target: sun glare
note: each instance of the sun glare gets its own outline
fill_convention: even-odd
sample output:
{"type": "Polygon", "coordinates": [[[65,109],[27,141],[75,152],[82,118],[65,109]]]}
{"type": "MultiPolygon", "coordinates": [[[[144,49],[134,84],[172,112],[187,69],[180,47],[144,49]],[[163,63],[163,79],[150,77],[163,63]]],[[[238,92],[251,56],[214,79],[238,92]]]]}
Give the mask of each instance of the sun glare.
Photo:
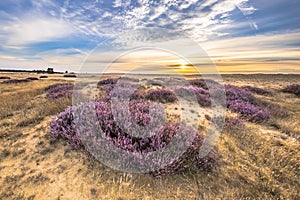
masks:
{"type": "Polygon", "coordinates": [[[186,61],[182,60],[180,62],[180,69],[186,69],[187,68],[187,64],[188,64],[186,61]]]}

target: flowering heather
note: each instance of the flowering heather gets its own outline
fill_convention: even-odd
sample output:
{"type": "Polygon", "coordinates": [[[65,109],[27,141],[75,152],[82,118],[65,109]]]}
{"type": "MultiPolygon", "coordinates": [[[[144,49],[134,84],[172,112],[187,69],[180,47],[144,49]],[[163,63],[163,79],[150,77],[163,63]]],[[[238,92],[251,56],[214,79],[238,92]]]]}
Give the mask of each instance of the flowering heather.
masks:
{"type": "Polygon", "coordinates": [[[120,78],[107,78],[109,79],[100,80],[97,85],[99,86],[103,85],[112,84],[116,84],[120,78]]]}
{"type": "Polygon", "coordinates": [[[191,79],[193,80],[189,80],[189,83],[194,86],[202,88],[206,90],[208,90],[209,89],[207,84],[209,84],[211,86],[216,86],[220,84],[215,81],[210,79],[191,79]]]}
{"type": "Polygon", "coordinates": [[[298,84],[293,84],[291,85],[290,85],[281,90],[282,92],[294,94],[298,97],[300,97],[300,85],[298,84]]]}
{"type": "Polygon", "coordinates": [[[268,96],[270,96],[273,94],[269,91],[261,88],[250,86],[243,86],[242,88],[256,94],[268,96]]]}
{"type": "Polygon", "coordinates": [[[225,85],[226,95],[226,96],[227,101],[233,101],[238,100],[248,102],[254,103],[256,102],[256,98],[251,92],[239,87],[231,85],[225,85]]]}
{"type": "MultiPolygon", "coordinates": [[[[176,137],[178,137],[177,133],[180,126],[184,136],[191,133],[191,129],[179,123],[168,123],[164,124],[153,134],[146,137],[134,137],[131,132],[127,132],[124,130],[132,130],[127,126],[131,126],[129,120],[122,122],[125,123],[122,128],[118,124],[115,118],[115,115],[122,116],[126,110],[121,108],[114,114],[109,103],[101,101],[97,101],[93,103],[86,103],[76,106],[70,107],[53,119],[50,125],[50,134],[53,141],[62,138],[66,139],[71,146],[75,148],[82,148],[86,151],[84,144],[97,148],[99,139],[106,141],[104,144],[105,146],[110,141],[116,147],[133,153],[134,159],[138,160],[141,157],[146,156],[148,152],[154,152],[159,150],[167,145],[176,137]],[[95,109],[97,123],[93,122],[93,117],[88,116],[90,108],[95,109]],[[98,125],[103,132],[95,131],[98,125]],[[77,119],[74,118],[74,113],[76,113],[77,119]],[[80,135],[78,132],[80,129],[80,135]]],[[[153,175],[158,176],[165,174],[169,174],[176,173],[185,169],[190,166],[207,170],[211,169],[217,159],[214,150],[210,154],[203,158],[198,158],[198,151],[203,142],[203,137],[196,133],[196,136],[189,146],[186,152],[184,153],[176,160],[159,170],[152,172],[153,175]]],[[[156,117],[151,118],[148,105],[147,103],[132,101],[130,106],[131,118],[135,119],[132,121],[139,123],[139,119],[143,119],[140,128],[145,129],[144,125],[151,124],[149,121],[155,120],[156,117]]],[[[130,165],[132,161],[125,157],[120,158],[120,163],[126,163],[130,165]]],[[[159,167],[162,160],[158,159],[153,161],[159,167]]],[[[172,156],[168,154],[170,159],[174,160],[172,156]]],[[[160,112],[161,110],[156,109],[155,112],[160,112]]],[[[140,163],[146,165],[149,163],[140,163]]],[[[158,114],[154,113],[154,117],[158,114]]],[[[117,106],[123,106],[121,104],[117,106]]]]}
{"type": "Polygon", "coordinates": [[[258,106],[256,106],[249,102],[247,102],[240,100],[236,100],[234,101],[230,101],[228,104],[229,109],[233,111],[234,112],[239,113],[242,118],[246,119],[251,122],[260,123],[264,122],[270,119],[271,115],[270,114],[267,110],[262,108],[258,106]]]}
{"type": "Polygon", "coordinates": [[[207,107],[211,106],[211,101],[209,92],[206,90],[205,89],[193,86],[188,86],[190,87],[178,87],[175,89],[176,93],[177,94],[181,97],[184,98],[188,97],[191,93],[194,94],[200,106],[207,107]]]}
{"type": "Polygon", "coordinates": [[[147,92],[146,98],[153,101],[158,101],[162,103],[172,103],[176,101],[177,99],[176,95],[171,91],[166,89],[153,89],[147,92]]]}
{"type": "Polygon", "coordinates": [[[64,97],[70,97],[73,93],[74,85],[72,84],[63,84],[57,83],[59,84],[54,84],[47,87],[46,88],[45,90],[47,91],[46,97],[49,99],[56,99],[64,97]]]}
{"type": "Polygon", "coordinates": [[[251,122],[259,123],[263,123],[271,118],[271,114],[268,110],[267,108],[263,108],[260,104],[263,103],[259,100],[249,91],[239,87],[230,85],[225,85],[227,102],[227,106],[230,110],[234,112],[239,113],[242,118],[247,120],[251,122]]]}

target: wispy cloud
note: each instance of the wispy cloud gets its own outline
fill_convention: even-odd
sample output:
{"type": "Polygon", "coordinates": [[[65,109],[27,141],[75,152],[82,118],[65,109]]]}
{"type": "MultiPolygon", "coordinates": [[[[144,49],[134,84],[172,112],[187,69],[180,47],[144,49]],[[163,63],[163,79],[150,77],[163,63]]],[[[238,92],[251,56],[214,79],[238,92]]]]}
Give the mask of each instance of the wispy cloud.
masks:
{"type": "Polygon", "coordinates": [[[20,19],[9,26],[5,27],[5,29],[9,35],[6,41],[8,45],[24,45],[33,43],[49,41],[61,38],[68,36],[74,32],[74,30],[70,24],[64,21],[52,18],[45,17],[41,16],[34,16],[24,19],[20,19]]]}

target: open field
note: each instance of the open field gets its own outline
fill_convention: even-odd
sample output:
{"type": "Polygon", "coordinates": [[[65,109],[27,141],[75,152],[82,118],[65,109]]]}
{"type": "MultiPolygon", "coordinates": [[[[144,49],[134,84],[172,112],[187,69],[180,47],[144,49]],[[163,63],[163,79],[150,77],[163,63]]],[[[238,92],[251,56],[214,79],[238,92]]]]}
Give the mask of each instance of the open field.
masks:
{"type": "MultiPolygon", "coordinates": [[[[63,111],[68,106],[72,104],[71,95],[60,98],[48,98],[46,88],[51,85],[59,83],[73,83],[75,78],[64,78],[60,75],[49,75],[48,78],[16,84],[0,84],[0,199],[144,199],[300,199],[300,98],[293,94],[285,93],[279,90],[291,84],[300,84],[300,75],[223,75],[224,83],[239,86],[253,86],[269,90],[273,95],[254,95],[258,100],[280,106],[287,114],[283,116],[279,113],[273,115],[268,120],[261,123],[251,122],[247,120],[243,121],[244,126],[225,127],[216,145],[217,161],[212,170],[208,171],[200,170],[186,170],[174,175],[164,175],[158,178],[148,174],[132,174],[115,171],[96,161],[79,150],[74,150],[62,139],[52,143],[49,132],[51,119],[63,111]]],[[[23,73],[17,74],[0,74],[16,80],[31,77],[39,77],[40,75],[23,73]]],[[[199,131],[204,131],[210,120],[208,116],[199,121],[199,131]]],[[[168,113],[174,108],[174,104],[166,103],[168,113]]],[[[236,113],[228,110],[227,117],[237,117],[236,113]]],[[[170,115],[174,116],[177,111],[173,111],[170,115]]],[[[176,121],[176,117],[168,119],[176,121]]],[[[189,77],[190,80],[199,77],[189,77]]],[[[192,115],[195,111],[190,111],[192,115]]]]}

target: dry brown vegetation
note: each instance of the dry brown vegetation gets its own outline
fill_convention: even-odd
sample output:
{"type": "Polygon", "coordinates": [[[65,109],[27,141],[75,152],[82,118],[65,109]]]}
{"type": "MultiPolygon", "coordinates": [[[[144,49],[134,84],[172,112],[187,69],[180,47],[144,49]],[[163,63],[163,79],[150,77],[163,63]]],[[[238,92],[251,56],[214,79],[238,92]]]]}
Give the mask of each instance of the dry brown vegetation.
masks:
{"type": "MultiPolygon", "coordinates": [[[[225,128],[217,144],[219,154],[217,166],[210,172],[186,172],[181,174],[166,176],[158,179],[148,175],[122,173],[109,168],[98,162],[93,161],[80,151],[71,150],[63,140],[51,145],[48,133],[50,119],[70,104],[72,99],[66,98],[55,100],[49,100],[45,98],[45,87],[58,82],[63,83],[67,81],[56,77],[51,77],[33,82],[7,85],[0,85],[0,185],[0,199],[140,199],[300,199],[300,143],[300,99],[293,95],[279,92],[280,88],[292,83],[300,83],[300,76],[294,75],[255,75],[251,76],[241,75],[224,75],[225,82],[240,86],[248,85],[266,88],[273,92],[275,96],[257,96],[260,98],[280,105],[290,112],[288,117],[276,117],[267,123],[261,125],[246,123],[245,127],[231,130],[225,128]]],[[[16,76],[24,78],[31,76],[27,74],[9,75],[11,77],[16,76]]]]}

